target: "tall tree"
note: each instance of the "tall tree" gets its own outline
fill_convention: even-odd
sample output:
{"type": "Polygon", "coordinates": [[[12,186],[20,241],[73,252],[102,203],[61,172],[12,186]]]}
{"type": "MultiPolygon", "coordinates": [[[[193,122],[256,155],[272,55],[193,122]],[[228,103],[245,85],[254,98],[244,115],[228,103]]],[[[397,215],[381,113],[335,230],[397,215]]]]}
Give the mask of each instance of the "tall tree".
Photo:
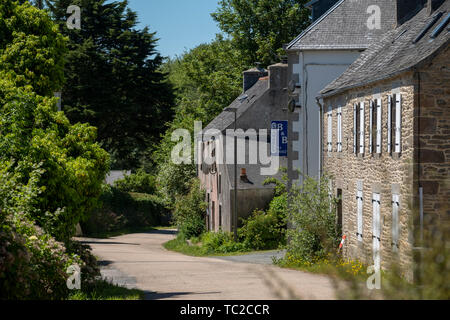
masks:
{"type": "Polygon", "coordinates": [[[65,76],[67,80],[62,92],[62,101],[63,109],[72,122],[88,122],[98,128],[98,135],[103,147],[111,153],[113,160],[112,166],[116,168],[130,169],[138,166],[145,150],[157,142],[165,127],[165,123],[172,119],[172,89],[165,79],[165,74],[159,71],[163,58],[156,50],[158,40],[154,32],[150,32],[147,27],[140,30],[136,29],[137,22],[137,14],[129,9],[127,1],[110,2],[103,0],[48,0],[48,6],[55,19],[60,25],[62,32],[70,38],[68,46],[69,52],[66,58],[65,76]],[[70,5],[78,5],[81,9],[81,29],[67,29],[66,20],[71,15],[65,12],[70,5]]]}
{"type": "Polygon", "coordinates": [[[218,9],[212,15],[222,31],[230,36],[237,49],[240,50],[247,64],[252,64],[259,62],[266,66],[274,62],[279,62],[280,57],[283,53],[282,46],[290,41],[309,25],[310,21],[309,17],[310,11],[303,5],[310,0],[220,0],[218,9]]]}

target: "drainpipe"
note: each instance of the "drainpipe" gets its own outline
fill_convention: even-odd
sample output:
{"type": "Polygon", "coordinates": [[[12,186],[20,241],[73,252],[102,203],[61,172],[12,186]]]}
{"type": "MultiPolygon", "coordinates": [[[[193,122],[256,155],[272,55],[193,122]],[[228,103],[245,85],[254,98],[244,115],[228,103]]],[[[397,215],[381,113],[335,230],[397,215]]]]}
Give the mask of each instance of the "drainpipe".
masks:
{"type": "Polygon", "coordinates": [[[322,166],[323,160],[322,162],[323,152],[323,141],[322,137],[323,133],[322,134],[323,128],[323,106],[320,102],[320,100],[317,96],[316,98],[316,102],[318,106],[320,111],[319,122],[319,139],[320,143],[319,152],[319,179],[322,175],[322,166]]]}

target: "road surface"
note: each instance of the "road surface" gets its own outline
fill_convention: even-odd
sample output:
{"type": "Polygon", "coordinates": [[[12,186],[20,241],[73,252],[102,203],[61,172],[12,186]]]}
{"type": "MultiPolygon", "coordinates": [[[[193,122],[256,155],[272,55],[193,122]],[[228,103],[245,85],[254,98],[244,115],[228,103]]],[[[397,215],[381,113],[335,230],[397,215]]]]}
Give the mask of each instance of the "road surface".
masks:
{"type": "Polygon", "coordinates": [[[145,298],[151,300],[160,299],[207,300],[250,300],[285,299],[335,299],[333,284],[326,276],[292,270],[284,269],[268,264],[273,254],[269,253],[234,257],[193,257],[170,251],[163,248],[163,244],[175,237],[175,232],[171,230],[159,230],[146,233],[124,235],[107,239],[99,239],[77,238],[92,247],[94,255],[99,258],[103,276],[118,284],[131,288],[137,288],[145,291],[145,298]]]}

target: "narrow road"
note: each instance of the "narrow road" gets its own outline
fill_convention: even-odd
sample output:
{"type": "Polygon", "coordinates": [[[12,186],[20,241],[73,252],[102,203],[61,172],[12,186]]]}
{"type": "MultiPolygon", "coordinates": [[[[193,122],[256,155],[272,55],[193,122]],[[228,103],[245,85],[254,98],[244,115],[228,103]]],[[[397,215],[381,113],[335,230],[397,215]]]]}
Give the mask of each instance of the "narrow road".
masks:
{"type": "Polygon", "coordinates": [[[238,258],[228,257],[192,257],[166,250],[162,245],[176,236],[173,230],[160,230],[148,233],[133,234],[104,239],[97,239],[77,238],[92,247],[94,253],[101,261],[103,276],[129,288],[137,288],[145,291],[145,299],[215,300],[213,299],[234,300],[301,299],[335,299],[333,284],[328,277],[304,272],[279,268],[275,266],[267,264],[267,253],[265,258],[260,257],[242,256],[238,258]]]}

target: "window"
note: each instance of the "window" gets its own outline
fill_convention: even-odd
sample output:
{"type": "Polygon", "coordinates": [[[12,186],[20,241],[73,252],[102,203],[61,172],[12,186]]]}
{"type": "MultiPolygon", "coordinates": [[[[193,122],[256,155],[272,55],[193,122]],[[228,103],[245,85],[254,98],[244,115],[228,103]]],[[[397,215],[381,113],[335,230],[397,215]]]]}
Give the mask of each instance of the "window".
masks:
{"type": "Polygon", "coordinates": [[[221,194],[222,190],[222,181],[221,174],[219,174],[218,177],[218,193],[221,194]]]}
{"type": "Polygon", "coordinates": [[[342,152],[342,108],[340,105],[337,110],[337,152],[342,152]]]}
{"type": "Polygon", "coordinates": [[[396,94],[395,97],[395,152],[400,154],[401,150],[401,135],[402,123],[401,125],[402,119],[401,113],[402,111],[402,98],[400,94],[396,94]]]}
{"type": "Polygon", "coordinates": [[[327,147],[328,152],[332,152],[332,107],[330,106],[329,105],[327,114],[328,120],[328,124],[327,126],[328,130],[327,147]]]}
{"type": "Polygon", "coordinates": [[[365,143],[365,102],[361,102],[360,105],[360,114],[359,133],[359,153],[364,155],[365,143]]]}
{"type": "Polygon", "coordinates": [[[356,198],[357,202],[357,233],[356,233],[358,241],[362,241],[363,239],[363,191],[359,190],[358,189],[356,198]]]}
{"type": "Polygon", "coordinates": [[[342,237],[343,218],[342,211],[342,189],[337,189],[337,201],[338,199],[337,208],[337,229],[340,237],[342,237]]]}
{"type": "Polygon", "coordinates": [[[397,252],[399,247],[399,242],[398,244],[399,238],[399,206],[400,208],[399,195],[397,194],[393,194],[392,199],[392,247],[394,252],[397,252]]]}
{"type": "Polygon", "coordinates": [[[382,142],[382,103],[381,98],[379,98],[375,100],[376,108],[376,154],[380,154],[382,150],[381,148],[382,142]]]}

